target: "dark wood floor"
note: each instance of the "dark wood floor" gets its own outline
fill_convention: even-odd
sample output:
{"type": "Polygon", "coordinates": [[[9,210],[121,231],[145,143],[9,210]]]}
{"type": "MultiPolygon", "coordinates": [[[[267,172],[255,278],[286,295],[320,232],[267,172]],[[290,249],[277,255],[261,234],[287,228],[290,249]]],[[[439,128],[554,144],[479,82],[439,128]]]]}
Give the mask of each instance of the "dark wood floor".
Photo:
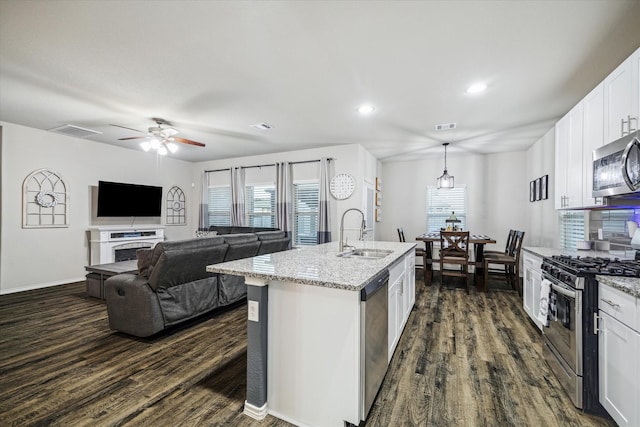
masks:
{"type": "MultiPolygon", "coordinates": [[[[104,303],[85,296],[83,282],[0,297],[0,425],[165,426],[286,426],[290,424],[270,416],[259,422],[242,415],[246,384],[246,303],[151,339],[136,339],[109,330],[104,303]]],[[[366,426],[614,426],[603,419],[584,415],[575,409],[541,358],[540,337],[536,329],[527,319],[516,292],[493,290],[487,294],[425,286],[418,281],[416,303],[377,399],[366,422],[366,426]]]]}

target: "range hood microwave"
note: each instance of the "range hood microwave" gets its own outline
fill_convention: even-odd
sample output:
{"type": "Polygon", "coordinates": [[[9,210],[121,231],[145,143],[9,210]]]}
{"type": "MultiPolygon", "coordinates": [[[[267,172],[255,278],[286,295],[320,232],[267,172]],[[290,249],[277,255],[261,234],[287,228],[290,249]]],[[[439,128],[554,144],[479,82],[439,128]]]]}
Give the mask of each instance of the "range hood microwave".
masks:
{"type": "Polygon", "coordinates": [[[612,199],[640,199],[640,137],[637,132],[632,135],[628,135],[598,149],[593,152],[593,197],[606,197],[612,199]]]}

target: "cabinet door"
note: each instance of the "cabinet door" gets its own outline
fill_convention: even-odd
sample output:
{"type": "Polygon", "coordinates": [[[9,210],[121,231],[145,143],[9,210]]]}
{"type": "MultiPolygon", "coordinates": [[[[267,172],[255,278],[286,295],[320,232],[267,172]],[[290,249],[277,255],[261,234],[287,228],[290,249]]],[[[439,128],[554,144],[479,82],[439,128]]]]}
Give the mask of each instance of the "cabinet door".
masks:
{"type": "Polygon", "coordinates": [[[582,207],[582,198],[583,192],[582,188],[583,178],[583,156],[582,152],[583,146],[583,104],[581,102],[572,109],[569,114],[570,123],[569,126],[569,134],[567,166],[567,173],[566,208],[577,208],[582,207]]]}
{"type": "Polygon", "coordinates": [[[533,288],[532,277],[533,273],[532,269],[525,265],[524,269],[523,290],[523,307],[525,311],[533,321],[534,317],[533,310],[533,288]]]}
{"type": "Polygon", "coordinates": [[[599,401],[620,427],[634,425],[637,405],[635,392],[636,388],[634,381],[637,376],[638,365],[635,351],[635,333],[629,328],[606,313],[600,310],[599,332],[599,401]]]}
{"type": "Polygon", "coordinates": [[[623,124],[623,120],[627,121],[630,116],[636,119],[631,125],[631,128],[637,129],[638,107],[639,100],[638,89],[638,65],[640,48],[610,74],[604,81],[604,142],[608,143],[620,138],[624,133],[629,131],[629,124],[623,124]]]}
{"type": "Polygon", "coordinates": [[[556,123],[555,130],[555,209],[561,209],[565,207],[565,199],[567,192],[567,167],[568,149],[570,129],[570,124],[569,113],[556,123]]]}
{"type": "Polygon", "coordinates": [[[403,307],[404,311],[402,324],[405,325],[415,302],[415,253],[413,250],[405,259],[405,283],[403,297],[404,295],[404,302],[403,307]]]}
{"type": "Polygon", "coordinates": [[[584,110],[583,133],[583,206],[594,206],[602,203],[602,198],[595,199],[592,195],[593,187],[593,151],[602,146],[604,139],[604,84],[600,83],[592,92],[587,95],[583,101],[584,110]]]}
{"type": "Polygon", "coordinates": [[[534,271],[532,274],[532,305],[534,316],[533,320],[537,327],[542,331],[543,327],[542,323],[539,321],[537,316],[540,310],[541,285],[542,281],[542,277],[540,273],[534,271]]]}

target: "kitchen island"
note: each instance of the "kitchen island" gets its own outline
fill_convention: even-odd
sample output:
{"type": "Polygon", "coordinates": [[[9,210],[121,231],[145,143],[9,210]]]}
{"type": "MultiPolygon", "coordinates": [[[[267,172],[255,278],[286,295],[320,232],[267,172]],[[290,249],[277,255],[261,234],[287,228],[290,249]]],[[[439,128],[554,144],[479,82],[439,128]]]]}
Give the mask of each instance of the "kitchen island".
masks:
{"type": "Polygon", "coordinates": [[[248,287],[247,358],[247,397],[244,413],[259,420],[269,414],[298,425],[344,426],[345,422],[357,425],[366,418],[364,391],[364,309],[361,299],[362,289],[382,272],[389,270],[387,310],[387,329],[383,331],[387,337],[388,364],[415,301],[415,243],[377,242],[357,242],[356,247],[376,251],[390,251],[382,258],[338,257],[338,242],[327,244],[291,250],[208,266],[206,271],[244,276],[248,287]]]}

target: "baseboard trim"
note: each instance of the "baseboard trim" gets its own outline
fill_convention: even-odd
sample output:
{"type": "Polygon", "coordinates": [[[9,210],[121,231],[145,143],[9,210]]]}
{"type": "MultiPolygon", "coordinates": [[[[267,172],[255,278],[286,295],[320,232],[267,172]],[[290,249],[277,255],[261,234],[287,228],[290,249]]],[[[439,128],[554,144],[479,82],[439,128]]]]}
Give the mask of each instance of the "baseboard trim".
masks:
{"type": "Polygon", "coordinates": [[[52,282],[32,285],[14,288],[0,289],[0,295],[15,293],[34,290],[61,285],[80,282],[85,281],[85,277],[83,276],[81,277],[68,279],[52,282]]]}
{"type": "Polygon", "coordinates": [[[244,409],[243,413],[248,416],[254,419],[259,420],[263,420],[267,416],[268,412],[268,404],[266,403],[261,407],[257,407],[251,404],[247,401],[245,401],[244,409]]]}

